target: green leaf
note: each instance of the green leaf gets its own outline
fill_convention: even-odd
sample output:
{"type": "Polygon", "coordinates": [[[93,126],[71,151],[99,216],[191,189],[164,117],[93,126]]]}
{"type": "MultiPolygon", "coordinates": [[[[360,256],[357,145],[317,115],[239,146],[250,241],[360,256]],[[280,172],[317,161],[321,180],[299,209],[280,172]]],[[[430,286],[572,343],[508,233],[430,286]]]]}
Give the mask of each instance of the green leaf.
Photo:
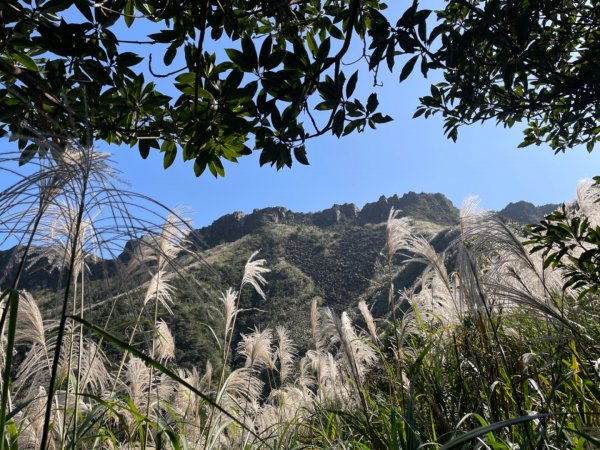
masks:
{"type": "Polygon", "coordinates": [[[224,177],[225,173],[224,168],[219,158],[218,157],[214,157],[208,164],[208,168],[215,178],[218,178],[218,176],[224,177]]]}
{"type": "Polygon", "coordinates": [[[252,63],[247,60],[245,54],[240,51],[236,49],[225,49],[226,54],[227,54],[231,61],[235,64],[241,69],[246,72],[252,71],[253,67],[252,63]]]}
{"type": "Polygon", "coordinates": [[[169,46],[163,57],[163,61],[166,66],[169,66],[172,62],[176,55],[179,47],[180,46],[178,42],[175,42],[169,46]]]}
{"type": "Polygon", "coordinates": [[[461,448],[475,439],[481,436],[500,429],[527,422],[555,416],[555,414],[547,413],[542,414],[538,414],[522,416],[519,417],[498,422],[485,426],[474,429],[464,434],[457,438],[453,439],[442,447],[441,450],[449,450],[457,448],[461,448]]]}
{"type": "Polygon", "coordinates": [[[318,50],[318,46],[313,34],[312,33],[308,33],[306,37],[307,44],[309,49],[313,56],[315,58],[318,50]]]}
{"type": "Polygon", "coordinates": [[[143,159],[145,159],[149,156],[150,148],[150,144],[149,140],[143,139],[139,141],[138,148],[140,154],[143,159]]]}
{"type": "Polygon", "coordinates": [[[355,71],[347,82],[345,91],[346,93],[346,97],[347,99],[352,96],[353,93],[356,87],[357,82],[358,78],[358,71],[355,71]]]}
{"type": "Polygon", "coordinates": [[[413,70],[418,58],[419,58],[419,55],[416,55],[409,59],[409,60],[404,66],[401,71],[400,78],[400,82],[404,81],[410,75],[413,70]]]}
{"type": "Polygon", "coordinates": [[[22,166],[28,163],[35,155],[38,149],[36,145],[32,144],[30,144],[22,151],[19,157],[19,166],[22,166]]]}
{"type": "Polygon", "coordinates": [[[271,35],[268,35],[263,42],[261,46],[260,54],[259,55],[259,66],[266,66],[272,51],[272,39],[271,35]]]}
{"type": "Polygon", "coordinates": [[[390,122],[394,119],[388,115],[385,115],[385,116],[380,113],[376,113],[371,116],[371,120],[376,123],[381,124],[390,122]]]}
{"type": "Polygon", "coordinates": [[[50,14],[62,11],[68,8],[74,4],[74,0],[51,0],[43,4],[41,12],[45,14],[50,14]]]}
{"type": "Polygon", "coordinates": [[[94,20],[91,9],[90,10],[89,1],[87,0],[75,0],[75,5],[77,8],[88,21],[93,22],[94,20]]]}
{"type": "Polygon", "coordinates": [[[133,23],[135,19],[135,15],[134,0],[128,0],[124,11],[124,20],[127,27],[130,28],[133,23]]]}
{"type": "Polygon", "coordinates": [[[164,141],[161,147],[161,152],[164,152],[163,165],[165,169],[166,169],[172,165],[176,157],[177,153],[177,147],[175,142],[169,141],[164,141]]]}
{"type": "Polygon", "coordinates": [[[335,108],[335,104],[330,102],[331,101],[323,101],[315,106],[315,109],[321,111],[331,110],[335,108]]]}
{"type": "Polygon", "coordinates": [[[376,93],[372,93],[368,98],[366,107],[367,111],[367,113],[371,113],[375,111],[379,104],[376,93]]]}
{"type": "Polygon", "coordinates": [[[149,38],[157,42],[162,43],[170,43],[178,37],[180,36],[180,32],[177,30],[172,30],[166,29],[159,32],[148,35],[149,38]]]}
{"type": "Polygon", "coordinates": [[[112,85],[112,80],[106,68],[96,60],[87,59],[81,63],[81,68],[95,81],[102,84],[107,85],[112,85]]]}
{"type": "Polygon", "coordinates": [[[124,52],[117,55],[117,66],[128,67],[134,66],[143,61],[144,58],[132,52],[124,52]]]}
{"type": "Polygon", "coordinates": [[[335,25],[331,25],[331,26],[329,29],[330,35],[334,38],[339,40],[343,40],[345,37],[341,30],[337,27],[335,25]]]}
{"type": "Polygon", "coordinates": [[[257,53],[253,42],[250,37],[244,37],[242,40],[242,47],[244,58],[249,67],[253,69],[257,69],[259,65],[259,61],[257,53]]]}
{"type": "Polygon", "coordinates": [[[294,150],[294,156],[297,161],[301,164],[305,165],[309,165],[309,160],[308,162],[306,150],[304,146],[299,146],[301,147],[295,147],[294,150]]]}
{"type": "Polygon", "coordinates": [[[316,56],[316,60],[317,64],[322,64],[325,60],[328,57],[331,46],[331,42],[330,38],[326,38],[321,44],[319,48],[316,56]]]}
{"type": "Polygon", "coordinates": [[[195,159],[194,164],[194,172],[196,177],[198,177],[205,171],[207,164],[207,162],[205,158],[199,157],[195,159]]]}
{"type": "Polygon", "coordinates": [[[275,51],[269,55],[267,60],[265,64],[264,65],[265,69],[269,70],[273,70],[274,69],[278,66],[284,61],[286,54],[286,52],[282,51],[275,51]]]}
{"type": "Polygon", "coordinates": [[[332,133],[338,137],[340,137],[341,136],[344,129],[345,119],[345,112],[343,109],[339,109],[341,110],[337,111],[334,117],[332,125],[332,133]]]}
{"type": "Polygon", "coordinates": [[[11,56],[22,65],[25,69],[36,72],[38,71],[38,68],[35,62],[31,57],[24,53],[18,52],[14,53],[12,53],[11,56]]]}

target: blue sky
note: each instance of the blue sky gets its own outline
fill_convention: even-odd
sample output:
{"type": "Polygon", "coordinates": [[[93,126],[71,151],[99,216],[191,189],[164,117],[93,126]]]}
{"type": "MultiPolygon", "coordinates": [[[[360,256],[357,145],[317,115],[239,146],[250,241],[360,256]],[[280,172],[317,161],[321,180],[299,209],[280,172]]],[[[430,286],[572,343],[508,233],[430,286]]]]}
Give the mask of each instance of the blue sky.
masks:
{"type": "MultiPolygon", "coordinates": [[[[518,127],[507,129],[488,124],[460,128],[458,142],[454,143],[444,138],[440,117],[411,119],[420,97],[428,92],[430,80],[424,80],[417,69],[405,83],[398,84],[399,66],[396,71],[392,76],[383,67],[380,76],[383,86],[376,89],[380,102],[380,111],[393,117],[394,121],[378,128],[338,139],[332,136],[325,136],[306,143],[311,166],[295,165],[291,168],[278,171],[268,166],[259,167],[257,154],[241,158],[238,164],[226,163],[226,178],[214,179],[207,170],[201,178],[194,177],[191,163],[177,162],[166,171],[162,167],[162,155],[155,151],[147,160],[142,160],[136,148],[110,147],[99,141],[98,150],[113,152],[117,166],[134,189],[171,207],[185,205],[191,209],[195,226],[207,225],[222,215],[235,211],[251,212],[255,208],[283,206],[296,211],[314,211],[326,208],[335,203],[356,203],[359,207],[384,195],[402,194],[409,191],[424,192],[442,192],[458,206],[466,196],[474,194],[481,196],[483,208],[499,210],[510,202],[525,199],[536,204],[557,203],[573,198],[578,180],[600,174],[600,151],[589,154],[581,147],[556,156],[548,147],[517,148],[522,136],[518,127]]],[[[372,90],[372,79],[366,71],[361,71],[359,92],[365,99],[372,90]]],[[[400,9],[396,7],[389,17],[397,17],[400,9]]],[[[216,51],[222,51],[222,42],[213,45],[216,51]]]]}

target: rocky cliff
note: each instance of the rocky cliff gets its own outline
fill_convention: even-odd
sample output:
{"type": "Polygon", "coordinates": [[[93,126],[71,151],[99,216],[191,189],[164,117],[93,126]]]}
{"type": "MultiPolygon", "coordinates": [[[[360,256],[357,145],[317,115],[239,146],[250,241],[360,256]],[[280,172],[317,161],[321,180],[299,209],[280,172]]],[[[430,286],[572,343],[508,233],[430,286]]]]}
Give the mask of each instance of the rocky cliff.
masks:
{"type": "Polygon", "coordinates": [[[226,215],[218,219],[209,226],[196,230],[196,237],[210,247],[227,242],[232,242],[254,232],[266,224],[301,225],[311,225],[321,228],[327,228],[339,225],[354,225],[377,224],[386,221],[392,207],[400,212],[400,216],[410,216],[418,220],[429,221],[446,225],[453,225],[458,223],[458,211],[450,201],[442,194],[430,194],[409,192],[401,197],[395,195],[391,197],[381,196],[378,201],[365,204],[362,210],[353,204],[334,205],[328,209],[313,213],[297,213],[283,207],[273,207],[255,210],[249,214],[238,212],[226,215]]]}

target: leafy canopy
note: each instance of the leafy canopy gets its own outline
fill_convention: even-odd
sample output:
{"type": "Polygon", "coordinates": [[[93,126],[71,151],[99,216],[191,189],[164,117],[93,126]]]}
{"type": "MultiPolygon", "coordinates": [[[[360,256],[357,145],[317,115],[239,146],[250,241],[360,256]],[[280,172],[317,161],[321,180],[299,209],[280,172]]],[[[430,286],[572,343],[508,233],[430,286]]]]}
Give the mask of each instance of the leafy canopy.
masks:
{"type": "Polygon", "coordinates": [[[518,121],[527,124],[521,146],[546,143],[557,152],[583,143],[590,152],[600,137],[600,72],[598,65],[600,54],[600,3],[596,0],[453,0],[447,2],[439,18],[441,25],[436,31],[441,37],[440,47],[434,52],[426,55],[443,67],[444,81],[432,87],[430,96],[423,97],[416,115],[440,112],[445,116],[445,132],[456,139],[457,125],[493,119],[508,128],[518,121]]]}
{"type": "Polygon", "coordinates": [[[415,115],[444,114],[446,135],[456,140],[458,125],[494,119],[508,127],[519,121],[528,122],[523,145],[549,143],[557,152],[584,142],[590,151],[600,135],[598,125],[599,73],[597,69],[600,8],[593,2],[559,0],[501,1],[449,0],[437,15],[413,2],[395,21],[385,15],[386,4],[376,0],[101,0],[3,0],[0,4],[0,134],[9,133],[18,140],[24,164],[37,153],[61,148],[75,130],[82,130],[77,138],[85,144],[96,138],[110,143],[136,145],[144,159],[153,147],[163,152],[165,168],[171,165],[179,151],[185,160],[193,161],[196,176],[208,169],[216,176],[224,175],[223,159],[234,161],[254,150],[261,151],[260,162],[282,168],[296,160],[307,165],[306,141],[330,132],[338,137],[392,120],[379,112],[376,93],[363,100],[355,97],[359,72],[352,62],[357,55],[376,82],[380,66],[393,71],[397,59],[403,60],[399,78],[403,82],[417,66],[425,77],[432,68],[443,72],[443,81],[431,86],[431,95],[423,96],[415,115]],[[209,50],[209,40],[217,41],[226,52],[209,50]],[[168,83],[178,95],[167,95],[158,88],[168,83]]]}

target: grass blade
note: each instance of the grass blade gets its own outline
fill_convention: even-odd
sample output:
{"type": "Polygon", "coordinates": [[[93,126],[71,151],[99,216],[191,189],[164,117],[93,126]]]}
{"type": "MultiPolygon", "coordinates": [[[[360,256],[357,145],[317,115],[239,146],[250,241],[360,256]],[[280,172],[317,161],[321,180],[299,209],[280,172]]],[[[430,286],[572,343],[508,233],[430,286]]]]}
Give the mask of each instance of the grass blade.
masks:
{"type": "Polygon", "coordinates": [[[7,340],[5,351],[5,359],[4,368],[2,376],[2,392],[0,402],[0,450],[4,450],[5,438],[6,420],[9,396],[10,376],[17,321],[17,317],[19,298],[19,294],[17,290],[13,289],[8,289],[2,294],[2,298],[8,295],[8,301],[10,310],[9,313],[7,340]]]}
{"type": "Polygon", "coordinates": [[[442,446],[441,450],[448,450],[457,448],[468,443],[472,440],[478,437],[503,428],[538,419],[554,416],[556,414],[548,413],[543,414],[527,415],[494,423],[483,427],[479,427],[468,432],[442,446]]]}

